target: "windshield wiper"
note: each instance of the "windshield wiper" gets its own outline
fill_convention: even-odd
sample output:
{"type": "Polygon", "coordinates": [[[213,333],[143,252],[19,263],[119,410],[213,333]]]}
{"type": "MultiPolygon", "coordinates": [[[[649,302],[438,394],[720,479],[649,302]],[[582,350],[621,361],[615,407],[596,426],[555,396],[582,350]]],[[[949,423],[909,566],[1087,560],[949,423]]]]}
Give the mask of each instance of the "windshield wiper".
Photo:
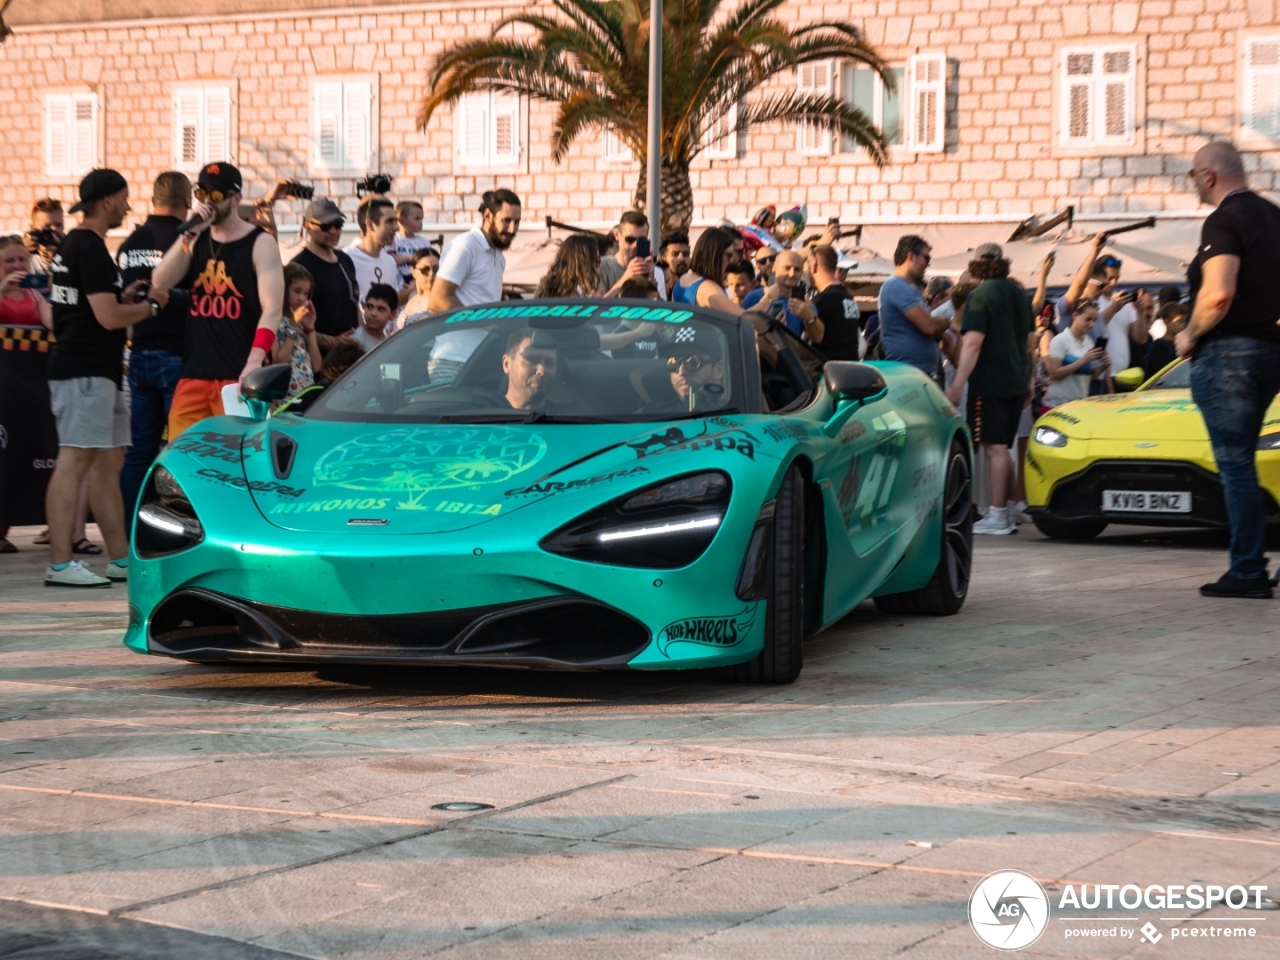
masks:
{"type": "Polygon", "coordinates": [[[481,413],[461,414],[446,414],[439,417],[437,422],[488,423],[514,423],[519,424],[537,422],[542,416],[540,411],[516,411],[509,413],[501,413],[485,414],[481,413]]]}

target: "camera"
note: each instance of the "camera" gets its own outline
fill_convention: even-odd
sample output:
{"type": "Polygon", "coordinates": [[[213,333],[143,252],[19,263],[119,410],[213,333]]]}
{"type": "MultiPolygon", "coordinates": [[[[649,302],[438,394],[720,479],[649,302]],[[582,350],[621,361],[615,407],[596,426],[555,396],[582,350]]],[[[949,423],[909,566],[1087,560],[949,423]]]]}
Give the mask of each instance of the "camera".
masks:
{"type": "Polygon", "coordinates": [[[314,187],[305,185],[294,181],[287,181],[282,185],[281,190],[284,196],[290,197],[303,200],[311,200],[314,196],[314,187]]]}
{"type": "Polygon", "coordinates": [[[45,227],[43,228],[30,230],[27,235],[31,243],[41,247],[57,247],[63,238],[63,236],[59,231],[52,227],[45,227]]]}
{"type": "Polygon", "coordinates": [[[384,173],[369,174],[361,181],[357,182],[355,186],[357,197],[362,198],[366,193],[379,194],[387,194],[391,191],[392,176],[384,173]]]}

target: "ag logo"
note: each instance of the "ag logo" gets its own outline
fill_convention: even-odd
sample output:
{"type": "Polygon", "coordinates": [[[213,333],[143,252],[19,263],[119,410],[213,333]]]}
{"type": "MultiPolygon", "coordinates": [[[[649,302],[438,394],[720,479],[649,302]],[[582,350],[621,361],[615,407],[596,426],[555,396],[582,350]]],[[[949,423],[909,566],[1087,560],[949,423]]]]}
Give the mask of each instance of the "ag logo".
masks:
{"type": "Polygon", "coordinates": [[[1036,941],[1047,927],[1049,916],[1049,901],[1046,891],[1040,883],[1026,873],[1013,869],[990,874],[978,883],[971,895],[969,903],[969,920],[976,934],[985,943],[997,949],[1011,951],[1023,949],[1036,941]]]}

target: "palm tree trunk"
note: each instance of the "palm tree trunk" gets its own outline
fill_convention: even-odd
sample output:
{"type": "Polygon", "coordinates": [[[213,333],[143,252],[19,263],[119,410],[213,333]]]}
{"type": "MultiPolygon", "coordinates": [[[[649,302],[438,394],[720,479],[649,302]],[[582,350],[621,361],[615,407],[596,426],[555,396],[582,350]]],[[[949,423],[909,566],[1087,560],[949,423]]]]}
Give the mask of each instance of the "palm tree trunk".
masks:
{"type": "MultiPolygon", "coordinates": [[[[661,214],[661,229],[656,232],[655,243],[660,242],[661,236],[671,232],[687,232],[692,221],[694,209],[694,200],[688,166],[684,164],[671,164],[664,160],[662,165],[661,214]]],[[[642,162],[634,198],[634,208],[644,211],[646,202],[647,180],[647,165],[642,162]]]]}

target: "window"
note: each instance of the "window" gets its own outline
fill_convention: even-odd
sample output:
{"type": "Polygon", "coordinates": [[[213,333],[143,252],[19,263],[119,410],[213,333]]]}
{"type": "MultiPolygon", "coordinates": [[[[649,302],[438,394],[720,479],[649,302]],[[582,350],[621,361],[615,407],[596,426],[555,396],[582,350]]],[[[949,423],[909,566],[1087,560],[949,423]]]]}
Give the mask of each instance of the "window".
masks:
{"type": "MultiPolygon", "coordinates": [[[[904,142],[904,131],[902,111],[902,96],[905,86],[906,68],[894,68],[890,71],[894,78],[896,90],[889,91],[878,73],[868,67],[850,65],[843,72],[843,98],[849,103],[863,111],[882,132],[887,146],[901,146],[904,142]]],[[[845,138],[841,148],[847,152],[856,149],[850,138],[845,138]]]]}
{"type": "Polygon", "coordinates": [[[96,94],[85,92],[48,94],[45,98],[45,174],[52,177],[79,178],[97,165],[99,157],[98,140],[98,100],[96,94]]]}
{"type": "Polygon", "coordinates": [[[1062,54],[1061,141],[1066,146],[1133,144],[1135,135],[1135,84],[1136,52],[1133,46],[1068,48],[1062,54]]]}
{"type": "Polygon", "coordinates": [[[629,146],[617,136],[616,131],[612,125],[605,125],[601,136],[602,148],[602,154],[604,161],[612,163],[631,163],[634,159],[633,152],[629,146]]]}
{"type": "Polygon", "coordinates": [[[181,88],[174,91],[174,163],[176,169],[192,172],[211,162],[235,160],[231,154],[231,90],[225,86],[198,88],[181,88]]]}
{"type": "Polygon", "coordinates": [[[739,114],[739,103],[731,104],[726,113],[708,130],[707,143],[704,152],[707,157],[715,159],[734,159],[738,158],[739,140],[738,120],[739,114]]]}
{"type": "MultiPolygon", "coordinates": [[[[798,94],[812,96],[830,96],[833,92],[833,63],[828,61],[801,64],[798,69],[798,77],[797,90],[798,94]]],[[[827,155],[831,153],[831,132],[829,128],[820,124],[805,120],[800,122],[797,137],[797,151],[803,155],[827,155]]]]}
{"type": "Polygon", "coordinates": [[[909,144],[912,151],[924,153],[942,153],[945,147],[946,111],[946,58],[939,54],[924,54],[911,57],[906,71],[910,81],[910,95],[911,111],[909,144]]]}
{"type": "Polygon", "coordinates": [[[1244,91],[1245,108],[1244,124],[1250,133],[1267,138],[1280,138],[1280,37],[1268,37],[1247,40],[1245,50],[1244,91]]]}
{"type": "Polygon", "coordinates": [[[501,92],[470,93],[460,99],[455,109],[455,142],[459,161],[466,166],[500,166],[518,163],[520,159],[520,104],[518,95],[501,92]]]}
{"type": "Polygon", "coordinates": [[[312,153],[314,165],[331,171],[342,170],[364,172],[369,170],[373,151],[373,84],[367,80],[317,81],[313,87],[312,153]]]}

